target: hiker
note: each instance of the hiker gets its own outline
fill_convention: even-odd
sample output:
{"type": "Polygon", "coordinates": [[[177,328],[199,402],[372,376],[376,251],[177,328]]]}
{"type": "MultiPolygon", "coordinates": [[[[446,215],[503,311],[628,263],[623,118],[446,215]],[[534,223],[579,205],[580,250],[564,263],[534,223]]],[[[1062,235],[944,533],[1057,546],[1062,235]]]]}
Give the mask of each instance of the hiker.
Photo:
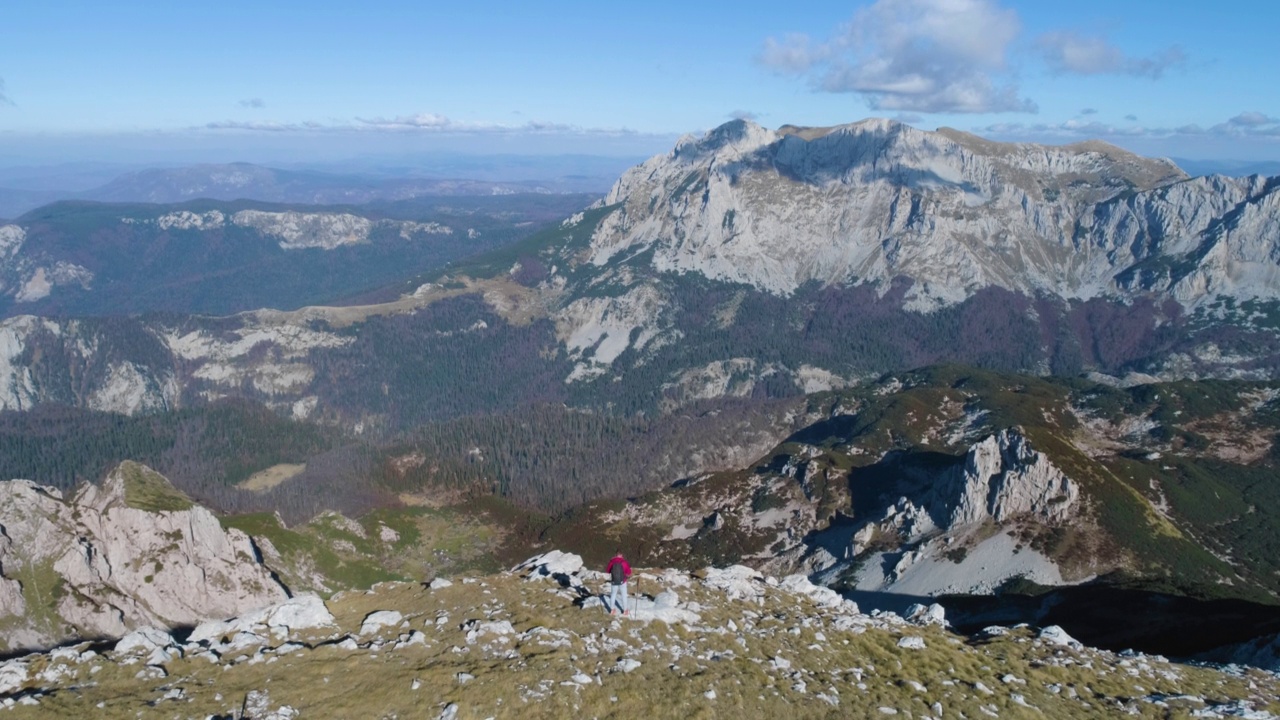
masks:
{"type": "Polygon", "coordinates": [[[623,615],[627,615],[627,582],[632,573],[630,565],[619,550],[606,566],[605,572],[610,575],[611,583],[611,590],[609,598],[610,614],[617,615],[620,608],[623,615]]]}

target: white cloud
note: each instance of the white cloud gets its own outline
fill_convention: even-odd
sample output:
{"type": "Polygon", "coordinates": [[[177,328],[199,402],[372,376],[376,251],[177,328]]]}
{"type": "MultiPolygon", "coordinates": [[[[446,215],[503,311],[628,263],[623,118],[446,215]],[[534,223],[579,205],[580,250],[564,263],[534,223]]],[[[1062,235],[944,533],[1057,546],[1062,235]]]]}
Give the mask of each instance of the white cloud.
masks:
{"type": "Polygon", "coordinates": [[[391,132],[480,135],[489,134],[516,135],[562,135],[629,136],[639,135],[636,131],[624,128],[586,128],[576,125],[538,121],[530,121],[520,124],[507,124],[491,122],[457,121],[436,113],[420,113],[390,118],[376,117],[357,117],[352,121],[314,122],[237,121],[233,120],[210,122],[202,127],[207,130],[222,131],[322,133],[361,132],[391,132]]]}
{"type": "Polygon", "coordinates": [[[327,126],[316,122],[286,123],[267,121],[228,121],[208,122],[203,129],[216,130],[231,130],[261,132],[312,132],[338,129],[338,126],[327,126]]]}
{"type": "Polygon", "coordinates": [[[1173,46],[1151,57],[1143,58],[1130,56],[1101,36],[1089,36],[1070,31],[1053,31],[1040,36],[1037,41],[1037,47],[1051,71],[1058,74],[1072,74],[1089,75],[1110,74],[1131,75],[1159,79],[1167,69],[1184,64],[1186,56],[1179,47],[1173,46]]]}
{"type": "Polygon", "coordinates": [[[242,107],[254,109],[261,109],[266,106],[265,101],[261,98],[254,97],[238,101],[238,105],[242,107]]]}
{"type": "MultiPolygon", "coordinates": [[[[1244,112],[1230,119],[1207,127],[1197,124],[1189,124],[1176,127],[1147,127],[1139,125],[1119,126],[1095,121],[1071,120],[1059,123],[1000,123],[974,129],[980,133],[1008,137],[1027,137],[1076,139],[1117,137],[1134,138],[1205,137],[1280,139],[1280,118],[1274,118],[1258,112],[1244,112]]],[[[1130,115],[1125,118],[1136,122],[1136,116],[1130,115]]]]}
{"type": "Polygon", "coordinates": [[[1022,29],[1016,13],[990,0],[880,0],[857,11],[852,20],[830,39],[819,43],[802,33],[767,39],[758,59],[761,63],[781,73],[807,77],[820,91],[860,94],[872,109],[923,113],[946,112],[1037,112],[1036,104],[1020,96],[1017,86],[1008,77],[1007,51],[1022,29]]]}
{"type": "Polygon", "coordinates": [[[372,130],[480,134],[553,134],[576,135],[633,135],[635,131],[623,128],[586,128],[576,125],[543,121],[529,121],[517,125],[482,121],[456,121],[443,115],[432,113],[422,113],[414,115],[391,118],[356,118],[359,127],[372,130]]]}
{"type": "Polygon", "coordinates": [[[799,33],[789,33],[780,40],[767,37],[758,60],[767,66],[784,73],[802,74],[813,68],[816,64],[829,60],[831,56],[831,46],[815,45],[807,35],[799,33]]]}
{"type": "Polygon", "coordinates": [[[731,112],[727,115],[730,119],[745,120],[754,122],[758,121],[760,117],[759,114],[748,110],[738,109],[731,112]]]}
{"type": "Polygon", "coordinates": [[[1269,117],[1261,112],[1251,111],[1246,111],[1226,121],[1231,125],[1244,128],[1251,128],[1266,125],[1274,125],[1280,123],[1280,119],[1269,117]]]}

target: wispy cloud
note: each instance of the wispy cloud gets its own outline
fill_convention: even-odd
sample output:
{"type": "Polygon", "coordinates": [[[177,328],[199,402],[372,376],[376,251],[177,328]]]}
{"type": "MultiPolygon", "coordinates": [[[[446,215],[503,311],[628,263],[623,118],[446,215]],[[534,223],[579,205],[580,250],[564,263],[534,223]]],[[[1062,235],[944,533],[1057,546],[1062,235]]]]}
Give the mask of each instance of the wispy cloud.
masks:
{"type": "Polygon", "coordinates": [[[1096,108],[1088,107],[1083,109],[1078,113],[1083,116],[1088,116],[1097,114],[1099,112],[1096,108]]]}
{"type": "Polygon", "coordinates": [[[11,106],[15,106],[15,103],[7,96],[4,79],[0,77],[0,106],[6,105],[11,106]]]}
{"type": "Polygon", "coordinates": [[[417,114],[392,117],[358,117],[351,121],[334,121],[326,123],[312,121],[298,122],[251,121],[228,120],[206,123],[202,128],[206,130],[282,133],[292,132],[309,133],[391,132],[483,135],[562,135],[629,136],[640,135],[637,131],[625,128],[591,128],[570,124],[536,121],[513,124],[477,121],[457,121],[437,113],[421,113],[417,114]]]}
{"type": "Polygon", "coordinates": [[[209,130],[229,130],[263,132],[311,132],[333,130],[339,127],[332,125],[326,125],[314,122],[287,123],[268,121],[228,121],[209,122],[202,127],[209,130]]]}
{"type": "Polygon", "coordinates": [[[1168,70],[1186,63],[1186,55],[1178,46],[1172,46],[1151,57],[1135,57],[1129,55],[1103,37],[1094,35],[1085,35],[1072,31],[1053,31],[1040,36],[1035,43],[1050,71],[1059,74],[1097,75],[1106,74],[1130,75],[1158,79],[1168,70]]]}
{"type": "Polygon", "coordinates": [[[754,122],[758,121],[760,117],[758,113],[748,110],[738,109],[726,114],[729,119],[746,120],[754,122]]]}
{"type": "Polygon", "coordinates": [[[422,113],[414,115],[385,118],[356,118],[357,128],[390,131],[410,131],[469,134],[553,134],[576,135],[635,135],[636,131],[624,128],[588,128],[576,125],[543,121],[529,121],[519,124],[510,124],[482,121],[457,121],[443,115],[432,113],[422,113]]]}
{"type": "MultiPolygon", "coordinates": [[[[1119,137],[1126,138],[1213,137],[1274,139],[1280,142],[1280,118],[1271,117],[1259,112],[1251,111],[1242,113],[1222,122],[1206,127],[1196,124],[1191,124],[1175,127],[1147,127],[1139,125],[1116,125],[1094,121],[1070,120],[1059,123],[998,123],[975,129],[979,133],[1008,137],[1058,137],[1066,139],[1119,137]]],[[[1125,118],[1136,122],[1136,116],[1130,115],[1125,118]]]]}
{"type": "Polygon", "coordinates": [[[1232,126],[1240,128],[1256,128],[1262,126],[1280,124],[1280,119],[1270,117],[1260,112],[1252,111],[1248,111],[1240,114],[1228,120],[1227,123],[1232,126]]]}
{"type": "Polygon", "coordinates": [[[1008,78],[1007,51],[1022,29],[1016,13],[990,0],[880,0],[857,11],[851,21],[828,40],[816,41],[804,34],[788,34],[779,39],[768,38],[757,60],[780,73],[807,78],[819,91],[861,94],[871,109],[932,113],[1037,112],[1035,102],[1021,96],[1016,84],[1008,78]]]}
{"type": "Polygon", "coordinates": [[[255,109],[261,109],[266,107],[266,102],[261,98],[256,97],[240,100],[237,104],[241,107],[255,109]]]}

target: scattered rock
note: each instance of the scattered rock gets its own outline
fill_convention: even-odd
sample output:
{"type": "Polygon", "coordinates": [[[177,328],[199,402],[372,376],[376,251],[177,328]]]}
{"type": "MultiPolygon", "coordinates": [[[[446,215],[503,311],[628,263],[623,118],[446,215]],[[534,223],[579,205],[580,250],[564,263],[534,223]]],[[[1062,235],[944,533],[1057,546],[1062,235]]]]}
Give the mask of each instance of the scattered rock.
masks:
{"type": "Polygon", "coordinates": [[[1053,644],[1058,645],[1066,646],[1077,649],[1082,647],[1081,643],[1073,638],[1064,630],[1059,626],[1054,625],[1043,628],[1038,635],[1040,639],[1053,644]]]}
{"type": "Polygon", "coordinates": [[[705,585],[722,591],[731,599],[756,599],[764,593],[760,585],[764,579],[760,572],[742,565],[733,565],[722,569],[707,568],[700,572],[705,585]]]}
{"type": "Polygon", "coordinates": [[[913,604],[907,610],[905,617],[907,621],[915,625],[926,626],[934,625],[944,627],[948,626],[945,616],[945,609],[940,604],[934,603],[927,606],[920,604],[913,604]]]}
{"type": "Polygon", "coordinates": [[[378,530],[379,538],[383,543],[392,544],[399,541],[401,535],[393,529],[384,524],[379,523],[378,530]]]}
{"type": "Polygon", "coordinates": [[[363,620],[359,634],[363,636],[374,634],[384,627],[397,627],[403,620],[403,616],[399,611],[389,610],[377,611],[368,614],[363,620]]]}
{"type": "Polygon", "coordinates": [[[28,664],[15,660],[11,660],[0,664],[0,695],[10,694],[22,688],[29,678],[28,664]]]}
{"type": "Polygon", "coordinates": [[[583,569],[583,560],[579,555],[553,550],[547,553],[531,558],[516,566],[513,571],[529,570],[529,578],[556,576],[558,575],[571,576],[583,569]]]}
{"type": "Polygon", "coordinates": [[[853,612],[857,612],[857,605],[846,600],[836,592],[826,587],[815,585],[805,575],[795,574],[784,578],[778,583],[778,587],[791,592],[809,597],[817,604],[824,607],[838,607],[848,603],[853,612]]]}
{"type": "Polygon", "coordinates": [[[916,636],[907,636],[902,638],[897,642],[897,647],[904,649],[917,650],[922,650],[927,647],[923,638],[916,636]]]}

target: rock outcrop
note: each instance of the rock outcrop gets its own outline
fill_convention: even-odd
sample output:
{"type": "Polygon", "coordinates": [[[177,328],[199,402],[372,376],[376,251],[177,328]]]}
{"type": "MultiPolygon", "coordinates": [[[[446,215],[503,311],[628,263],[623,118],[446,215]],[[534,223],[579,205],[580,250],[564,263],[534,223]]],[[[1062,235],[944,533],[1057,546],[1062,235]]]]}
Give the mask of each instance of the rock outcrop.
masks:
{"type": "MultiPolygon", "coordinates": [[[[901,496],[880,513],[873,512],[856,524],[847,545],[835,555],[831,537],[822,537],[810,552],[808,564],[828,583],[847,573],[850,567],[858,567],[854,584],[861,589],[929,596],[944,592],[989,593],[1010,577],[1024,577],[1048,585],[1064,585],[1063,573],[1053,560],[1009,535],[1019,523],[1029,523],[1043,532],[1070,522],[1081,513],[1080,488],[1042,453],[1035,450],[1019,428],[1006,428],[971,445],[961,463],[942,469],[935,477],[904,481],[901,496]]],[[[838,529],[823,534],[836,537],[838,529]]]]}
{"type": "Polygon", "coordinates": [[[867,523],[855,533],[850,553],[855,556],[866,550],[873,538],[892,534],[905,544],[940,534],[956,535],[987,522],[1003,525],[1022,517],[1032,518],[1043,525],[1061,524],[1071,517],[1079,498],[1079,488],[1042,454],[1032,449],[1028,440],[1017,428],[1010,428],[990,436],[971,446],[962,464],[947,471],[915,497],[904,496],[887,509],[881,520],[867,523]]]}
{"type": "Polygon", "coordinates": [[[250,538],[238,529],[225,529],[210,511],[193,503],[156,472],[129,461],[118,467],[100,486],[87,485],[68,500],[55,489],[20,480],[0,483],[0,614],[0,626],[7,627],[2,648],[7,651],[45,646],[76,637],[120,636],[136,627],[193,625],[207,619],[232,616],[287,599],[288,593],[261,562],[250,538]]]}

